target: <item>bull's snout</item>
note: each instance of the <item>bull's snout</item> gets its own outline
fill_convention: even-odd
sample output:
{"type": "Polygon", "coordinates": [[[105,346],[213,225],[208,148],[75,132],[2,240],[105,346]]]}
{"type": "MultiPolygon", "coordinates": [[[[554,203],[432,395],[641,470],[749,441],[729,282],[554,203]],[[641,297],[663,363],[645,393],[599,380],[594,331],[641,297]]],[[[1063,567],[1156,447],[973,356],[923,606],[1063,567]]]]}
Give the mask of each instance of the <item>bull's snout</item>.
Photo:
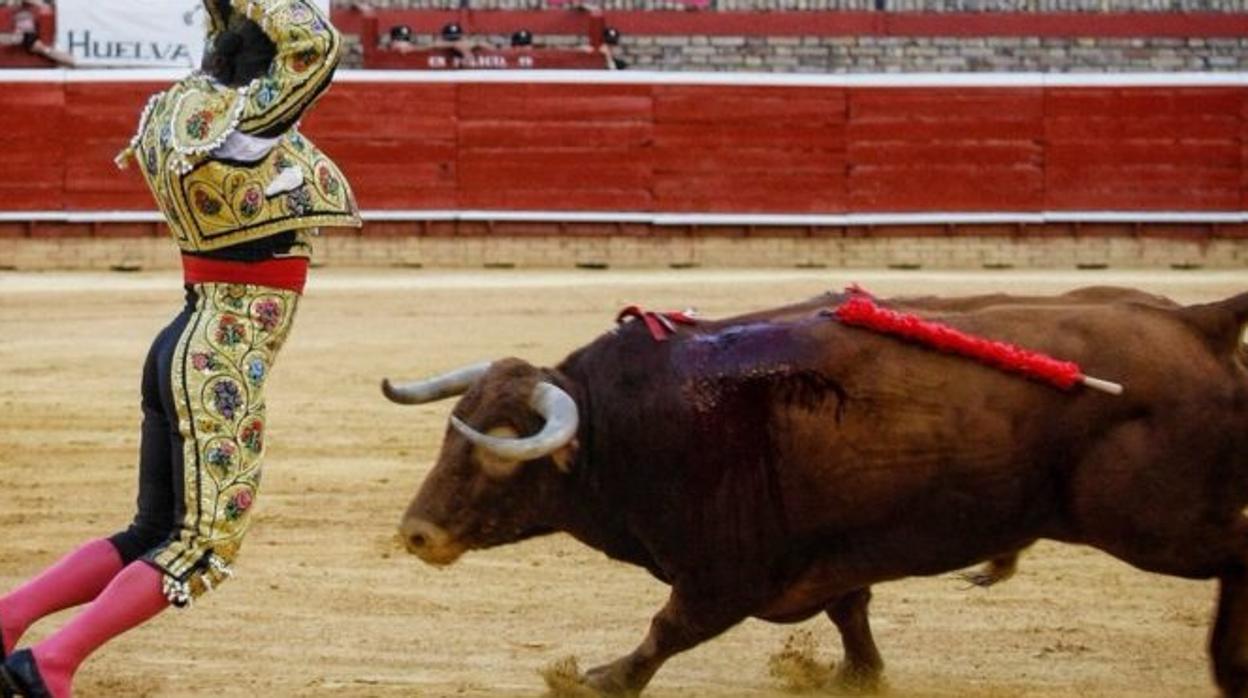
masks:
{"type": "Polygon", "coordinates": [[[456,543],[445,529],[431,522],[422,519],[409,517],[404,519],[400,526],[400,536],[408,552],[417,555],[424,562],[438,566],[448,565],[456,561],[464,551],[464,547],[456,543]]]}

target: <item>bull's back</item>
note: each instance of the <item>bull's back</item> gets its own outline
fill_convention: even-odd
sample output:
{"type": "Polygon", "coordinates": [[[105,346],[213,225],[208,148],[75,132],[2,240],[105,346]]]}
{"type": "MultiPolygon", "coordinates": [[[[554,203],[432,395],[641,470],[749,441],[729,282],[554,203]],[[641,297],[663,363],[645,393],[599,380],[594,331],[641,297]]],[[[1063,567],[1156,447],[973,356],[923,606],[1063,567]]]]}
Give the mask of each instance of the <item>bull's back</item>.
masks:
{"type": "Polygon", "coordinates": [[[938,558],[961,544],[968,555],[1040,536],[1082,540],[1106,547],[1128,529],[1147,540],[1180,535],[1181,517],[1198,519],[1202,526],[1234,516],[1248,501],[1243,452],[1245,388],[1242,371],[1187,322],[1179,310],[1154,305],[1113,303],[1078,307],[999,307],[937,316],[939,321],[977,335],[1006,341],[1078,363],[1085,373],[1123,382],[1127,392],[1117,397],[1081,388],[1065,391],[958,356],[948,355],[871,332],[828,323],[804,327],[825,350],[813,369],[839,387],[834,409],[806,410],[790,403],[774,405],[788,510],[794,521],[833,536],[871,530],[873,539],[929,543],[938,558]],[[1097,540],[1090,532],[1105,525],[1104,511],[1122,510],[1123,498],[1139,502],[1097,540]],[[1222,481],[1226,495],[1211,501],[1206,487],[1211,478],[1234,474],[1222,481]],[[1209,434],[1235,435],[1240,447],[1214,446],[1209,434]],[[1174,516],[1135,516],[1152,510],[1185,512],[1174,516]]]}
{"type": "MultiPolygon", "coordinates": [[[[653,342],[639,326],[620,334],[599,370],[612,373],[614,401],[597,401],[595,422],[610,425],[600,444],[619,469],[639,469],[635,482],[676,482],[680,500],[666,503],[687,510],[724,510],[737,521],[767,521],[769,530],[784,531],[782,545],[823,547],[843,557],[882,546],[905,574],[931,572],[964,564],[1044,536],[1072,540],[1094,535],[1094,513],[1121,498],[1175,498],[1192,507],[1201,507],[1199,487],[1216,469],[1243,470],[1202,446],[1200,425],[1223,431],[1242,417],[1243,390],[1225,358],[1171,304],[1130,298],[1106,302],[1084,297],[1073,303],[980,303],[961,310],[919,311],[931,319],[982,337],[1008,342],[1079,364],[1086,373],[1125,384],[1126,393],[1116,397],[1080,388],[1069,391],[876,332],[842,325],[813,302],[771,316],[759,314],[703,325],[664,343],[653,342]]],[[[1226,488],[1236,494],[1196,517],[1221,516],[1240,500],[1238,475],[1226,488]]],[[[1154,538],[1176,523],[1158,519],[1154,538]]]]}

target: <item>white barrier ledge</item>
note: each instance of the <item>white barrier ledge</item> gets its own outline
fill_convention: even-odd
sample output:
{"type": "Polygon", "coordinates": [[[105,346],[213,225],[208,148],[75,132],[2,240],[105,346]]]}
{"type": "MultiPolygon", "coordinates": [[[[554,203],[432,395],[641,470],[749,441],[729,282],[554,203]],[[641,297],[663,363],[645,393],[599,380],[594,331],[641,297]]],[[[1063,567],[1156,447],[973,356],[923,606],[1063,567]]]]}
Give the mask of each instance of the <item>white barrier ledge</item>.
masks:
{"type": "MultiPolygon", "coordinates": [[[[875,226],[908,225],[1033,225],[1050,223],[1231,224],[1248,223],[1248,211],[1102,211],[861,213],[841,214],[665,213],[557,211],[477,210],[366,210],[362,212],[365,222],[412,222],[435,221],[579,223],[625,223],[661,226],[875,226]]],[[[0,222],[131,223],[156,223],[164,220],[159,211],[0,211],[0,222]]]]}
{"type": "MultiPolygon", "coordinates": [[[[489,83],[566,84],[627,84],[815,87],[1039,88],[1050,87],[1248,87],[1248,72],[1044,73],[1036,72],[938,73],[870,73],[806,74],[746,72],[525,70],[356,70],[339,70],[334,80],[349,83],[489,83]]],[[[0,83],[62,82],[67,83],[117,82],[169,84],[187,75],[187,69],[62,69],[0,69],[0,83]]]]}

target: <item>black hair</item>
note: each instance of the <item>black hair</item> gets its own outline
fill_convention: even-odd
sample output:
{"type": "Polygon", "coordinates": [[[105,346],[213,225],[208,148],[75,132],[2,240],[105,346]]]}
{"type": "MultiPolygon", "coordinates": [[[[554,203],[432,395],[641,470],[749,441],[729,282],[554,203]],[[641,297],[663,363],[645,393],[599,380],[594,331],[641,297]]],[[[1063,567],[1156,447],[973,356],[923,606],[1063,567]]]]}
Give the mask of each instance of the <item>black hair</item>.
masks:
{"type": "Polygon", "coordinates": [[[411,41],[412,35],[411,28],[407,25],[395,25],[390,28],[389,35],[391,41],[411,41]]]}
{"type": "Polygon", "coordinates": [[[618,45],[621,35],[619,31],[613,27],[606,27],[603,31],[603,40],[607,45],[614,46],[618,45]]]}
{"type": "Polygon", "coordinates": [[[458,23],[448,23],[442,27],[440,34],[441,38],[446,41],[455,41],[460,39],[463,33],[462,29],[458,23]]]}
{"type": "Polygon", "coordinates": [[[532,46],[532,33],[526,29],[521,29],[511,34],[510,44],[514,47],[532,46]]]}
{"type": "Polygon", "coordinates": [[[211,49],[204,58],[203,70],[226,86],[235,87],[243,86],[267,73],[276,53],[276,47],[256,22],[237,16],[232,16],[227,28],[216,35],[211,49]]]}

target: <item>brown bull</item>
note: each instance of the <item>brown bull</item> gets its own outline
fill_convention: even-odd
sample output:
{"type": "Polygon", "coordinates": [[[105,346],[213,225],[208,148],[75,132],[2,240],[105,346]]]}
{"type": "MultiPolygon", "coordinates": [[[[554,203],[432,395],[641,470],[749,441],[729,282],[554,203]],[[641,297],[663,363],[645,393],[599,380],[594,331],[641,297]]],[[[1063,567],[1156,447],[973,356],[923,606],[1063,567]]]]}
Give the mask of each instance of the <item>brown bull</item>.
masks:
{"type": "Polygon", "coordinates": [[[574,353],[552,370],[511,358],[414,383],[383,386],[393,401],[415,403],[459,395],[438,461],[404,516],[401,529],[410,550],[433,564],[450,564],[463,553],[561,530],[616,559],[640,565],[671,586],[671,595],[635,651],[587,673],[585,683],[608,695],[642,690],[665,660],[751,617],[788,623],[826,612],[843,636],[842,681],[874,685],[883,667],[867,623],[871,584],[940,573],[991,560],[981,583],[1009,574],[1017,551],[1041,538],[1091,545],[1147,571],[1198,579],[1217,577],[1222,587],[1210,644],[1215,682],[1226,695],[1248,697],[1248,353],[1239,338],[1248,312],[1248,294],[1211,304],[1181,307],[1165,299],[1129,290],[1100,288],[1053,297],[916,298],[888,303],[978,335],[1011,342],[1079,363],[1086,372],[1125,384],[1121,397],[1079,389],[1068,392],[863,329],[848,327],[818,311],[841,300],[832,294],[803,304],[680,329],[669,341],[655,342],[640,321],[627,323],[574,353]]]}

